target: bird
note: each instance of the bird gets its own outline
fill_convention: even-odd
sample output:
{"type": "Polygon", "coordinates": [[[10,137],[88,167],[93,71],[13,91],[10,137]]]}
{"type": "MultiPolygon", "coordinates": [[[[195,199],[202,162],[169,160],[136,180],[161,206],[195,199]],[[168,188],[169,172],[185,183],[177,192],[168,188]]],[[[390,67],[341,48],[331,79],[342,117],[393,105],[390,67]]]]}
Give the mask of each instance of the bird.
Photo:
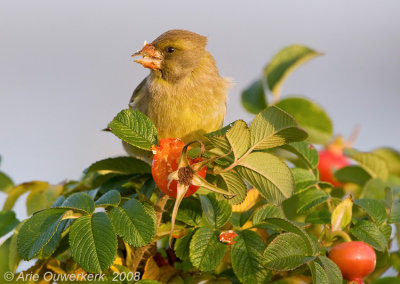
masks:
{"type": "MultiPolygon", "coordinates": [[[[151,119],[157,130],[159,139],[168,138],[178,138],[186,143],[196,140],[206,142],[205,133],[213,132],[222,126],[226,112],[227,94],[231,84],[231,80],[220,76],[215,59],[206,49],[207,37],[187,30],[175,29],[163,33],[153,41],[149,43],[145,42],[143,48],[132,55],[132,57],[142,56],[134,61],[146,68],[150,68],[150,72],[135,89],[129,102],[129,108],[143,113],[151,119]]],[[[125,143],[124,146],[128,153],[135,155],[139,152],[134,149],[125,143]]]]}

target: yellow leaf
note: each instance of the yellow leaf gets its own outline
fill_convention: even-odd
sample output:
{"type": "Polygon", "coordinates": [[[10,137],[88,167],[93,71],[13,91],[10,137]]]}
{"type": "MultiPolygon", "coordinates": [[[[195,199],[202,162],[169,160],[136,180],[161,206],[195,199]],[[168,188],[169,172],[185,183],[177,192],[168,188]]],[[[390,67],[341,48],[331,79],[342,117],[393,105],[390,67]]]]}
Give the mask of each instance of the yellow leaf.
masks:
{"type": "Polygon", "coordinates": [[[336,206],[332,213],[331,220],[331,227],[332,231],[336,231],[344,229],[348,224],[350,224],[352,217],[352,211],[353,201],[351,195],[344,200],[336,206]]]}
{"type": "Polygon", "coordinates": [[[257,202],[259,197],[259,194],[257,190],[255,189],[250,189],[247,193],[247,195],[245,199],[241,204],[235,205],[232,206],[232,212],[243,212],[247,211],[253,207],[257,202]]]}

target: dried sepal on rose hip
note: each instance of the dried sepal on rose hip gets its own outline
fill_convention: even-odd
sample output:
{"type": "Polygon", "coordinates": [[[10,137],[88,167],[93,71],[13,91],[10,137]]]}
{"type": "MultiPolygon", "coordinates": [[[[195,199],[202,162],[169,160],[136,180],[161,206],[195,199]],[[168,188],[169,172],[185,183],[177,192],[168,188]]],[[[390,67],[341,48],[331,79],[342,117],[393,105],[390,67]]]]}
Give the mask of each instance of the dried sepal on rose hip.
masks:
{"type": "Polygon", "coordinates": [[[225,231],[220,233],[219,236],[219,240],[220,242],[225,243],[229,245],[232,245],[236,243],[234,240],[234,238],[238,236],[238,235],[235,231],[231,230],[227,231],[225,231]]]}
{"type": "Polygon", "coordinates": [[[160,141],[160,146],[153,146],[153,151],[152,174],[155,182],[162,192],[173,198],[176,198],[171,219],[170,242],[171,240],[177,213],[180,204],[183,199],[193,194],[201,187],[217,193],[224,194],[222,195],[232,197],[235,195],[218,188],[211,184],[204,179],[206,175],[207,165],[216,159],[204,159],[200,157],[193,159],[187,156],[188,147],[192,144],[196,143],[200,143],[203,155],[205,150],[204,145],[201,141],[195,141],[185,144],[181,140],[172,138],[165,138],[160,141]]]}

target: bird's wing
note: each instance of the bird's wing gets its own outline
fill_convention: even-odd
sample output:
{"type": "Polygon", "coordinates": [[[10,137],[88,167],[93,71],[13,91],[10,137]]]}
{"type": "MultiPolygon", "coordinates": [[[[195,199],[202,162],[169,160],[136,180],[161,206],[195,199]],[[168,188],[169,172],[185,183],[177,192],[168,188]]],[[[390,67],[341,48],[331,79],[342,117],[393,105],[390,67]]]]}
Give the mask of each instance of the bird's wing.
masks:
{"type": "Polygon", "coordinates": [[[137,102],[141,100],[145,94],[146,92],[146,88],[145,88],[148,77],[142,80],[142,81],[134,90],[129,102],[129,107],[133,109],[137,109],[137,102]]]}

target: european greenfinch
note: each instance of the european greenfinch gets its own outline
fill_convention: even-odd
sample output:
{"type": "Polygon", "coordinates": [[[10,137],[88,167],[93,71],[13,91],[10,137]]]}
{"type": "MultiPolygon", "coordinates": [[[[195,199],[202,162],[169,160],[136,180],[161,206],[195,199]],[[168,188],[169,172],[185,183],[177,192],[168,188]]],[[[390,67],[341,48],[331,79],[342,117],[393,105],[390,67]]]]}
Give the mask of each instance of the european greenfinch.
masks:
{"type": "MultiPolygon", "coordinates": [[[[226,111],[227,90],[230,84],[229,80],[220,76],[213,56],[206,49],[207,37],[185,30],[171,30],[162,34],[152,42],[145,44],[143,48],[131,56],[141,56],[143,57],[134,61],[150,69],[150,73],[135,89],[129,103],[130,108],[144,113],[152,120],[158,131],[158,139],[169,138],[179,138],[186,143],[195,140],[204,140],[203,134],[218,130],[222,125],[226,111]]],[[[132,148],[125,145],[125,149],[132,154],[132,148]]]]}

